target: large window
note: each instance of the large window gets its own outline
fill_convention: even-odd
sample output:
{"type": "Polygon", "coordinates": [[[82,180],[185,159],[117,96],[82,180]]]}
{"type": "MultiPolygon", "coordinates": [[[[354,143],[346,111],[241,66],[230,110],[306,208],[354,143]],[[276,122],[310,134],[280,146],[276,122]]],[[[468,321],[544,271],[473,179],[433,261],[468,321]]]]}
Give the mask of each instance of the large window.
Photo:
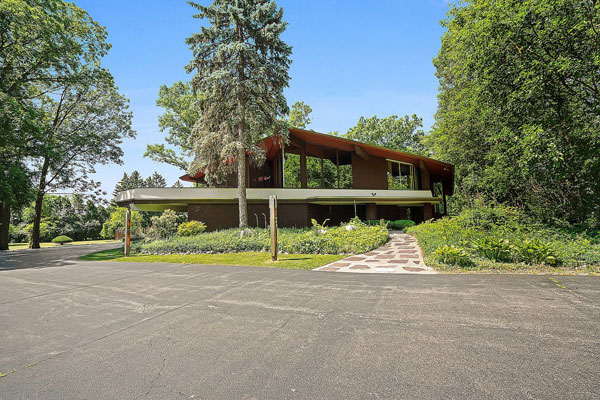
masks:
{"type": "Polygon", "coordinates": [[[417,187],[415,167],[411,164],[392,160],[387,160],[387,171],[388,189],[408,189],[415,190],[417,187]]]}

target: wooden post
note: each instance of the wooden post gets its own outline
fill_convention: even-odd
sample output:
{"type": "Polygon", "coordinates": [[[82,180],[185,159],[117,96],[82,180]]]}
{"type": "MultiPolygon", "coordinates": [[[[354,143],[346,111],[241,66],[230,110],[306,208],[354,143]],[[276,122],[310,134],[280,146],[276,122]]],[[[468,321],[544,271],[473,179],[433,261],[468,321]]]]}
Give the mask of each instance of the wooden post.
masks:
{"type": "Polygon", "coordinates": [[[124,249],[125,256],[129,256],[130,254],[130,250],[131,222],[131,212],[130,208],[127,208],[126,214],[125,229],[125,251],[124,249]]]}
{"type": "Polygon", "coordinates": [[[273,195],[270,195],[269,198],[270,219],[271,229],[270,235],[271,241],[271,259],[276,262],[278,253],[277,246],[277,196],[273,195]]]}

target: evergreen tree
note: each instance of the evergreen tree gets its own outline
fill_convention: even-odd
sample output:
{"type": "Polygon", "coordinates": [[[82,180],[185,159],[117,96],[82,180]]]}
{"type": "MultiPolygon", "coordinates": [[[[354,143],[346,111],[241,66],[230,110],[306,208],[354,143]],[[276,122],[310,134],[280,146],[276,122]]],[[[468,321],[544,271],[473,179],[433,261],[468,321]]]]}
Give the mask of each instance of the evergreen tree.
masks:
{"type": "Polygon", "coordinates": [[[139,172],[136,170],[134,170],[129,177],[129,179],[127,183],[127,187],[123,190],[127,190],[137,188],[141,188],[146,187],[146,182],[139,172]]]}
{"type": "Polygon", "coordinates": [[[152,188],[162,188],[167,186],[166,180],[165,179],[162,175],[155,171],[151,176],[146,179],[145,183],[145,187],[152,188]]]}
{"type": "Polygon", "coordinates": [[[288,109],[283,90],[288,86],[291,49],[280,37],[287,25],[282,19],[284,11],[271,0],[215,0],[209,7],[190,2],[200,12],[193,17],[207,20],[209,25],[187,39],[186,43],[190,45],[194,58],[186,68],[188,72],[197,71],[192,80],[192,86],[196,92],[202,93],[204,97],[197,102],[200,117],[192,132],[196,160],[192,164],[192,169],[203,169],[209,182],[220,182],[226,174],[237,168],[238,183],[239,227],[247,227],[246,176],[246,164],[247,154],[251,155],[251,161],[258,164],[264,161],[264,154],[257,145],[258,140],[268,132],[275,131],[285,137],[287,131],[277,123],[277,118],[287,114],[288,109]],[[236,163],[225,163],[233,159],[236,163]]]}
{"type": "Polygon", "coordinates": [[[185,186],[179,181],[181,180],[178,180],[171,186],[175,188],[181,188],[185,186]]]}
{"type": "Polygon", "coordinates": [[[130,187],[130,179],[127,174],[128,173],[124,173],[122,178],[121,179],[116,185],[114,190],[113,191],[113,197],[116,198],[118,193],[122,191],[128,190],[130,187]]]}

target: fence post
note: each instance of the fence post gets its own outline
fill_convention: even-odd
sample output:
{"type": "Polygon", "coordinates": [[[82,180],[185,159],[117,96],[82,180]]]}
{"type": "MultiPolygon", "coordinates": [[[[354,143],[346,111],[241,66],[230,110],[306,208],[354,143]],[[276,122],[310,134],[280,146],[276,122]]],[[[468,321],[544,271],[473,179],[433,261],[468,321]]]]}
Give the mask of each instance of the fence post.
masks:
{"type": "Polygon", "coordinates": [[[125,229],[125,256],[129,256],[130,254],[130,250],[131,222],[131,212],[130,208],[127,208],[126,214],[125,229]]]}
{"type": "Polygon", "coordinates": [[[271,259],[276,262],[278,253],[277,244],[277,196],[273,195],[270,195],[269,198],[270,219],[271,229],[270,235],[271,241],[271,259]]]}

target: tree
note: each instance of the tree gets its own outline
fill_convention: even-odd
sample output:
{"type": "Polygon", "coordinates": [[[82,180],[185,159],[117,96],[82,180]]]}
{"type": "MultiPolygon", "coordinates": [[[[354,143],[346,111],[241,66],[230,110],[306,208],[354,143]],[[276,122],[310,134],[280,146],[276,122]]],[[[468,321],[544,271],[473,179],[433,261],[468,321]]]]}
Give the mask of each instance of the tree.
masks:
{"type": "Polygon", "coordinates": [[[291,127],[301,128],[303,129],[310,125],[312,121],[310,115],[312,112],[312,108],[307,104],[302,101],[296,101],[291,107],[289,114],[288,121],[288,125],[291,127]]]}
{"type": "Polygon", "coordinates": [[[146,186],[146,181],[137,170],[134,170],[130,175],[128,180],[127,181],[127,186],[122,190],[126,190],[138,188],[142,188],[146,186]]]}
{"type": "Polygon", "coordinates": [[[152,188],[162,188],[167,186],[166,180],[165,179],[162,175],[155,171],[151,176],[146,179],[145,183],[145,187],[152,188]]]}
{"type": "Polygon", "coordinates": [[[350,139],[356,140],[365,143],[384,147],[395,150],[415,153],[416,154],[425,154],[425,149],[423,142],[424,135],[422,119],[413,113],[412,117],[407,115],[400,119],[396,114],[385,118],[378,118],[376,115],[370,118],[360,117],[357,125],[349,129],[344,136],[350,139]]]}
{"type": "Polygon", "coordinates": [[[159,127],[161,131],[167,131],[166,142],[177,149],[168,148],[163,144],[156,144],[148,145],[144,157],[148,157],[155,161],[166,163],[187,170],[192,156],[193,145],[190,139],[193,127],[199,118],[199,113],[195,103],[199,100],[199,96],[192,88],[191,83],[184,83],[180,81],[169,87],[164,85],[159,88],[159,96],[156,104],[165,109],[165,113],[159,116],[159,127]]]}
{"type": "Polygon", "coordinates": [[[195,159],[191,168],[204,170],[208,182],[221,182],[225,175],[237,168],[239,215],[239,226],[244,227],[248,226],[246,194],[246,160],[249,153],[251,162],[258,163],[264,162],[264,153],[257,143],[269,130],[285,138],[288,132],[276,119],[287,114],[288,107],[282,90],[288,86],[291,48],[281,40],[280,36],[286,28],[286,23],[282,20],[283,12],[272,0],[215,0],[209,7],[190,2],[200,12],[193,17],[207,20],[209,24],[186,40],[192,51],[194,58],[186,68],[188,73],[196,71],[191,83],[196,93],[202,93],[203,97],[197,103],[199,118],[192,131],[195,159]]]}
{"type": "Polygon", "coordinates": [[[520,2],[505,0],[474,0],[452,7],[443,24],[446,28],[440,51],[434,62],[440,83],[439,100],[435,126],[429,140],[436,155],[456,165],[457,201],[467,204],[476,196],[517,206],[546,222],[563,221],[574,223],[599,221],[600,211],[600,120],[600,68],[598,62],[600,35],[600,3],[593,0],[565,0],[550,2],[520,2]]]}
{"type": "Polygon", "coordinates": [[[96,68],[94,60],[94,65],[81,65],[82,73],[74,81],[66,83],[57,94],[58,98],[44,97],[40,107],[44,115],[44,141],[39,144],[41,155],[33,158],[33,168],[36,172],[36,215],[31,244],[31,248],[39,248],[39,238],[36,227],[40,224],[42,202],[45,194],[52,190],[70,188],[80,192],[90,191],[100,195],[99,184],[89,178],[89,174],[95,172],[94,165],[112,163],[122,164],[121,158],[124,153],[120,147],[123,138],[136,136],[131,127],[132,113],[127,111],[129,101],[118,93],[112,77],[108,71],[96,68]]]}
{"type": "Polygon", "coordinates": [[[74,5],[60,0],[12,0],[0,2],[0,87],[0,165],[7,174],[0,176],[0,228],[0,249],[7,248],[5,232],[9,222],[11,208],[18,209],[28,201],[28,195],[22,195],[32,186],[30,174],[24,160],[33,155],[39,155],[39,145],[43,140],[43,131],[40,124],[42,117],[38,108],[41,97],[73,78],[74,68],[84,60],[92,62],[102,56],[108,47],[99,45],[98,37],[106,37],[106,32],[82,10],[74,5]],[[70,30],[66,35],[65,26],[70,30]]]}

